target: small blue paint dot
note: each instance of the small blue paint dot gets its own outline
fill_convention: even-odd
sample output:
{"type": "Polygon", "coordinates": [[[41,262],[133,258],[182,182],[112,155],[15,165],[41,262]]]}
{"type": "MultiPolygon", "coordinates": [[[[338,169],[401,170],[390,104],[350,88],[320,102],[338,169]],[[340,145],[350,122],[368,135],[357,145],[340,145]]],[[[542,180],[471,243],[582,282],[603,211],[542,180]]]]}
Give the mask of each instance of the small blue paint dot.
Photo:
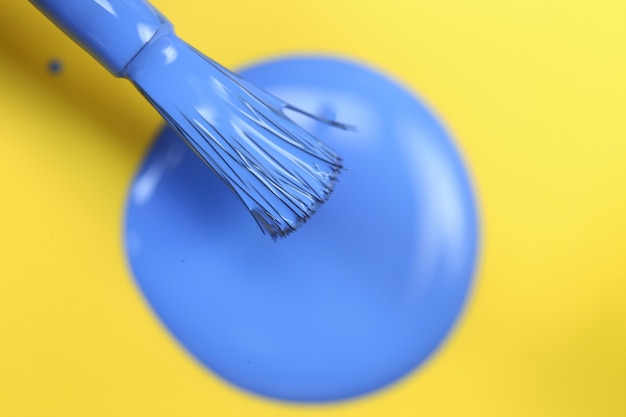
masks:
{"type": "Polygon", "coordinates": [[[62,71],[63,67],[61,60],[53,59],[48,63],[48,71],[52,74],[58,74],[62,71]]]}

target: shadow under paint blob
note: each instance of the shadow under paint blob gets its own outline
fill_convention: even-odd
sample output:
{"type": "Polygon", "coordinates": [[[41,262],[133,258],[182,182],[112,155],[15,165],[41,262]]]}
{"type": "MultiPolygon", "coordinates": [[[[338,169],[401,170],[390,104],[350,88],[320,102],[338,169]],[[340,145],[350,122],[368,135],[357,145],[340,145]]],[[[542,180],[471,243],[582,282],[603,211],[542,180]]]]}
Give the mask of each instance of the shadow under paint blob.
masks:
{"type": "Polygon", "coordinates": [[[135,278],[153,310],[178,341],[205,366],[232,384],[254,393],[282,400],[301,402],[337,401],[373,392],[407,375],[435,351],[455,323],[469,291],[477,252],[477,214],[468,176],[448,134],[426,108],[409,92],[383,75],[357,64],[329,58],[294,58],[259,64],[239,74],[288,102],[313,113],[333,113],[337,120],[356,126],[357,132],[337,130],[296,114],[292,117],[341,155],[346,168],[329,201],[300,229],[286,239],[275,241],[261,233],[253,219],[234,194],[166,127],[160,134],[142,165],[130,191],[126,216],[126,252],[135,278]]]}

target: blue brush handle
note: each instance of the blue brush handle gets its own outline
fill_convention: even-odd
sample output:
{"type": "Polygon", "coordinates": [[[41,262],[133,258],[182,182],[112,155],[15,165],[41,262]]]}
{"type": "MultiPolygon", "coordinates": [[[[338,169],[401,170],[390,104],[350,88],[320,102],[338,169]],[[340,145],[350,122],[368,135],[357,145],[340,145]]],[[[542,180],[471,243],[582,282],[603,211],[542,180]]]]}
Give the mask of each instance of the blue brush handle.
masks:
{"type": "Polygon", "coordinates": [[[124,69],[150,39],[154,36],[161,26],[165,25],[170,26],[166,19],[146,1],[140,0],[29,0],[33,4],[75,41],[93,56],[115,76],[124,76],[124,69]]]}

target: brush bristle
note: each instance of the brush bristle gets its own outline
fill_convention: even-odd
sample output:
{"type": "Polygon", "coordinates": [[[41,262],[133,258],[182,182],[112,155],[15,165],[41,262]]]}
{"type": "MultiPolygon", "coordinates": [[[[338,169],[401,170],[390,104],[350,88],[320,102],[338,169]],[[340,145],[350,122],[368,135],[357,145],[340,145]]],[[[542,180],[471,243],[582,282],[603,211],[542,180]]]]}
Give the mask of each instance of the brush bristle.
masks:
{"type": "MultiPolygon", "coordinates": [[[[307,220],[328,197],[342,168],[340,158],[328,148],[286,116],[284,110],[293,107],[238,77],[175,37],[165,37],[151,42],[151,51],[142,52],[127,75],[167,121],[207,165],[239,196],[263,231],[275,238],[287,235],[307,220]]],[[[316,118],[337,127],[347,127],[335,122],[316,118]]]]}

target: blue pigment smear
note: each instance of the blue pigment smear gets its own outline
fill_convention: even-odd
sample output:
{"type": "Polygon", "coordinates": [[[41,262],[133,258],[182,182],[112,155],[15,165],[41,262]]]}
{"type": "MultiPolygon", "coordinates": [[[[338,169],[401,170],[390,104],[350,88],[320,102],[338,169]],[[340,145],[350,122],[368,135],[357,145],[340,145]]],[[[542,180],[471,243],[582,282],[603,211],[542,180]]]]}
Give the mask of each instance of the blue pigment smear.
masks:
{"type": "MultiPolygon", "coordinates": [[[[141,0],[30,0],[33,4],[89,52],[114,75],[128,78],[162,115],[172,128],[187,144],[235,193],[248,209],[263,231],[274,237],[287,235],[308,219],[329,196],[342,166],[336,154],[283,114],[285,110],[292,110],[316,118],[292,106],[241,79],[179,39],[167,19],[146,2],[141,0]]],[[[317,119],[334,127],[345,128],[342,124],[329,120],[317,119]]]]}
{"type": "Polygon", "coordinates": [[[343,400],[377,391],[409,374],[434,353],[456,323],[471,285],[478,245],[477,214],[470,181],[450,137],[428,110],[409,91],[380,74],[355,63],[323,58],[298,58],[264,63],[242,72],[243,77],[301,108],[359,126],[356,133],[334,129],[293,111],[289,115],[342,154],[348,167],[332,197],[309,223],[287,239],[272,243],[250,227],[252,219],[227,187],[209,172],[169,127],[163,130],[146,157],[132,185],[127,206],[125,232],[126,252],[135,280],[154,312],[176,340],[207,369],[234,385],[255,394],[293,402],[322,402],[343,400]]]}

